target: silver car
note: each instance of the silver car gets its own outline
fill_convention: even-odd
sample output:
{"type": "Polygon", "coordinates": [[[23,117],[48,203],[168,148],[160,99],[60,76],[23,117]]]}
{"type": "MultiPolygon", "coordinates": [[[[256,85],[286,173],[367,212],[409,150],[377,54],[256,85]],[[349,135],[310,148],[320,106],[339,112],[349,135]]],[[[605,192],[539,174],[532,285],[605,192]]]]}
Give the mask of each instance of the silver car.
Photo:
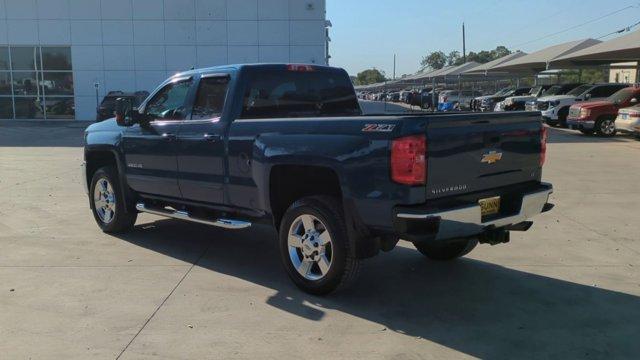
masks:
{"type": "Polygon", "coordinates": [[[640,136],[640,104],[632,107],[620,109],[617,117],[615,121],[615,125],[617,130],[621,132],[635,134],[636,136],[640,136]]]}

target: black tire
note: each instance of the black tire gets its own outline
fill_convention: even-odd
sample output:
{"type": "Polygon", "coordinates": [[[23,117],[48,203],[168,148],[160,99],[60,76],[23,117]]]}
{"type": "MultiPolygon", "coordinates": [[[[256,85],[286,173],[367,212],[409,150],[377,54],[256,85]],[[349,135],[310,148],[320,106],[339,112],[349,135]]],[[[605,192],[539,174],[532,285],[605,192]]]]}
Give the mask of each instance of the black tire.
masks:
{"type": "Polygon", "coordinates": [[[464,256],[471,252],[476,247],[478,243],[477,239],[463,239],[441,243],[413,243],[417,250],[431,260],[442,261],[447,261],[456,259],[464,256]]]}
{"type": "Polygon", "coordinates": [[[596,121],[594,129],[597,135],[603,137],[611,137],[616,135],[617,131],[615,128],[615,119],[607,118],[601,118],[596,121]],[[613,130],[610,129],[613,128],[613,130]]]}
{"type": "Polygon", "coordinates": [[[350,247],[343,210],[339,199],[327,196],[315,196],[300,199],[291,205],[283,216],[280,226],[279,237],[279,244],[282,262],[287,273],[296,286],[305,292],[315,295],[325,295],[340,289],[345,288],[356,279],[359,269],[359,261],[350,247]],[[331,236],[331,263],[326,273],[320,279],[310,280],[299,273],[292,260],[292,256],[303,257],[302,248],[291,254],[289,244],[289,234],[295,221],[304,215],[310,215],[316,218],[331,236]]]}
{"type": "Polygon", "coordinates": [[[97,224],[105,233],[121,233],[130,231],[133,227],[137,218],[137,213],[133,208],[132,204],[128,203],[124,197],[118,175],[117,170],[112,166],[107,166],[99,169],[93,174],[90,186],[89,199],[91,209],[97,224]],[[106,179],[112,188],[115,199],[115,212],[109,221],[103,220],[96,209],[96,186],[98,186],[98,182],[104,179],[106,179]]]}
{"type": "Polygon", "coordinates": [[[563,128],[567,128],[567,120],[569,112],[569,108],[567,107],[566,107],[559,110],[558,115],[558,126],[563,128]]]}

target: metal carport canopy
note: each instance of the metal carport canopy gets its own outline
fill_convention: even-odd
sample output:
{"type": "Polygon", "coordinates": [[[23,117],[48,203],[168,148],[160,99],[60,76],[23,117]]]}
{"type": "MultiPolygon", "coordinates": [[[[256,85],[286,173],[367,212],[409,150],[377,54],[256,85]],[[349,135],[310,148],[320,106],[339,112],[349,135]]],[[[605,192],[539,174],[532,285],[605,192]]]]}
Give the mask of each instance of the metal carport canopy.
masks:
{"type": "Polygon", "coordinates": [[[604,42],[589,47],[560,57],[552,61],[550,65],[554,68],[565,68],[574,66],[597,65],[607,64],[640,60],[640,30],[639,30],[623,36],[604,42]]]}
{"type": "Polygon", "coordinates": [[[516,52],[505,56],[480,65],[476,67],[466,70],[461,73],[464,75],[483,75],[487,73],[492,71],[494,67],[504,63],[521,57],[527,55],[526,53],[522,52],[516,52]]]}
{"type": "Polygon", "coordinates": [[[602,42],[595,39],[583,39],[552,46],[506,62],[493,67],[492,70],[499,71],[514,72],[540,72],[548,69],[549,65],[552,61],[562,57],[590,47],[602,42]]]}
{"type": "Polygon", "coordinates": [[[473,69],[482,64],[480,64],[476,62],[468,62],[461,65],[453,67],[449,67],[449,68],[436,74],[432,75],[432,77],[458,76],[465,72],[465,71],[473,69]]]}

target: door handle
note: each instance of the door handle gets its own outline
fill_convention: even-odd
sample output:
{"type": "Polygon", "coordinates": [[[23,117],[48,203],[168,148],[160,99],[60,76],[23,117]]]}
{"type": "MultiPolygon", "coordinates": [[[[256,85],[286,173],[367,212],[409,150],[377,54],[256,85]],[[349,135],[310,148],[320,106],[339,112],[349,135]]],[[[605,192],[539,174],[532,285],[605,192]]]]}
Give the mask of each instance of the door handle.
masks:
{"type": "Polygon", "coordinates": [[[204,136],[204,140],[212,142],[215,142],[221,140],[221,136],[217,134],[205,134],[204,136]]]}
{"type": "Polygon", "coordinates": [[[163,133],[162,135],[162,139],[168,141],[173,141],[177,139],[177,136],[175,134],[169,133],[163,133]]]}

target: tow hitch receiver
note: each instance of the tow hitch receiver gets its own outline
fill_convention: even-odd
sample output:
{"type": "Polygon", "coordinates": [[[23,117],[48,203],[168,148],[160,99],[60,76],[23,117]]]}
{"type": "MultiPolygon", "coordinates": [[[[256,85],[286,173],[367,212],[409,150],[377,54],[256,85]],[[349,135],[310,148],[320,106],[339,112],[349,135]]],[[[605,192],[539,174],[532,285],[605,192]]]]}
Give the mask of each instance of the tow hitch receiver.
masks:
{"type": "Polygon", "coordinates": [[[510,232],[506,230],[500,229],[502,230],[490,230],[483,233],[478,237],[478,242],[482,244],[498,245],[499,244],[508,243],[510,240],[510,232]]]}

